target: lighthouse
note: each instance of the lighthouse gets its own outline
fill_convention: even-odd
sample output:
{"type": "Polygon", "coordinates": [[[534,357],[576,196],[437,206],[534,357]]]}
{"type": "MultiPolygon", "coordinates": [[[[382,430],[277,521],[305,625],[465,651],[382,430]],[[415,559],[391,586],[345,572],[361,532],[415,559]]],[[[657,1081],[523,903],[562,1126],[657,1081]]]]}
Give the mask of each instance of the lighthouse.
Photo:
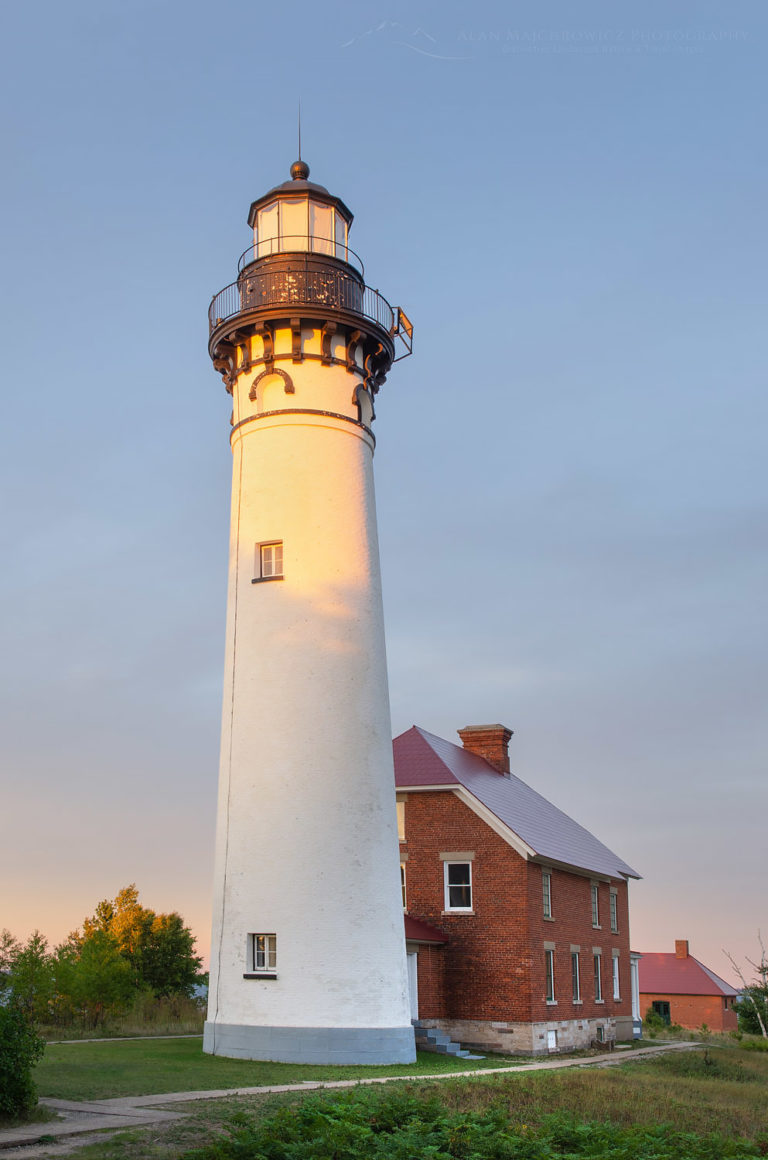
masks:
{"type": "Polygon", "coordinates": [[[237,278],[212,299],[209,317],[211,359],[232,397],[231,435],[233,466],[225,667],[208,1015],[203,1050],[228,1057],[336,1064],[411,1062],[415,1056],[407,980],[373,467],[375,397],[393,362],[411,352],[412,328],[406,315],[365,283],[363,264],[348,245],[352,214],[343,201],[309,179],[309,167],[301,160],[292,165],[289,179],[252,203],[248,218],[253,241],[239,260],[237,278]]]}

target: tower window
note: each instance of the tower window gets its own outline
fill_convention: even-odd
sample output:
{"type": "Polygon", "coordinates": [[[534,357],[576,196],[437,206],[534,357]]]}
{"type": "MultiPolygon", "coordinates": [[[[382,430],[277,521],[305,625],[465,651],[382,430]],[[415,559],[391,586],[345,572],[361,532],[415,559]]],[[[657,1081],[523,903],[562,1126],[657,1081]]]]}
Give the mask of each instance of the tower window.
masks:
{"type": "Polygon", "coordinates": [[[276,935],[251,933],[247,939],[247,959],[245,977],[276,977],[276,935]]]}
{"type": "Polygon", "coordinates": [[[257,544],[256,549],[256,575],[253,580],[254,583],[267,580],[276,580],[283,579],[283,541],[271,541],[257,544]]]}

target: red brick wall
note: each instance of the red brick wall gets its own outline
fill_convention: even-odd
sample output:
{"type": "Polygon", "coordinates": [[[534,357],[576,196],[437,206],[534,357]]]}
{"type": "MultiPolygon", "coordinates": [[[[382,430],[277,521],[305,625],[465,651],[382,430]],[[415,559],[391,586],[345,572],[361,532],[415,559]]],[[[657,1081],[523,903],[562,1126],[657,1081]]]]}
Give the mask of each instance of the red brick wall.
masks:
{"type": "Polygon", "coordinates": [[[528,863],[528,880],[531,946],[542,948],[533,965],[534,974],[532,1016],[535,1020],[604,1017],[623,1015],[631,1016],[628,896],[627,883],[622,880],[598,883],[599,930],[592,925],[591,879],[551,868],[552,921],[543,918],[542,871],[540,866],[528,863]],[[545,1001],[544,942],[555,943],[555,1006],[545,1001]],[[571,945],[580,946],[580,1004],[573,1001],[571,962],[571,945]],[[595,999],[593,947],[601,948],[602,1004],[595,999]],[[618,934],[610,931],[610,887],[617,890],[618,934]],[[613,999],[612,953],[619,950],[619,1001],[613,999]]]}
{"type": "Polygon", "coordinates": [[[451,792],[408,793],[405,806],[405,840],[408,911],[445,931],[450,941],[443,951],[445,967],[442,996],[435,967],[419,947],[419,1012],[422,1017],[522,1022],[631,1015],[627,884],[617,881],[619,934],[610,933],[608,884],[599,884],[601,931],[592,927],[590,879],[552,869],[552,922],[543,919],[541,866],[528,863],[451,792]],[[440,852],[472,851],[473,914],[444,913],[444,883],[440,852]],[[555,1005],[545,1004],[544,942],[555,943],[555,1005]],[[572,1002],[570,944],[581,945],[582,1004],[572,1002]],[[592,946],[603,947],[603,1004],[594,1002],[592,946]],[[611,949],[619,949],[621,1001],[612,1000],[611,949]]]}
{"type": "Polygon", "coordinates": [[[405,807],[405,840],[400,849],[409,853],[406,867],[408,912],[433,924],[446,933],[450,940],[445,949],[445,1015],[450,1018],[507,1020],[530,1019],[529,966],[525,869],[522,859],[450,791],[407,795],[405,807]],[[444,881],[440,851],[473,851],[473,914],[444,914],[444,881]]]}
{"type": "Polygon", "coordinates": [[[418,947],[418,998],[420,1018],[435,1019],[447,1017],[445,1002],[445,958],[442,946],[432,946],[421,943],[418,947]]]}
{"type": "Polygon", "coordinates": [[[725,1010],[722,996],[684,995],[665,995],[640,993],[640,1016],[644,1017],[654,1000],[670,1002],[670,1021],[687,1029],[696,1030],[705,1022],[712,1031],[726,1031],[737,1030],[738,1020],[736,1012],[731,1008],[731,999],[727,1010],[725,1010]]]}

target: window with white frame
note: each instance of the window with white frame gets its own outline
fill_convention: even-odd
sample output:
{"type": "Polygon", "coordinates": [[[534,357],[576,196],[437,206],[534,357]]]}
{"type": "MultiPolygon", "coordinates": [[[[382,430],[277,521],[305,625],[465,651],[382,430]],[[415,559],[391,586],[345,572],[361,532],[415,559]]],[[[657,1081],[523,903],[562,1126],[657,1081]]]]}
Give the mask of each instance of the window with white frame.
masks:
{"type": "Polygon", "coordinates": [[[405,862],[401,862],[400,865],[401,883],[402,903],[404,912],[407,908],[406,881],[406,866],[405,862]]]}
{"type": "Polygon", "coordinates": [[[400,842],[405,841],[405,800],[397,800],[396,805],[397,816],[398,836],[400,842]]]}
{"type": "Polygon", "coordinates": [[[612,957],[612,973],[613,999],[617,1001],[620,1000],[620,987],[619,964],[619,955],[615,953],[612,957]]]}
{"type": "Polygon", "coordinates": [[[545,961],[545,997],[547,1003],[554,1003],[555,999],[554,978],[554,950],[548,949],[544,951],[545,961]]]}
{"type": "Polygon", "coordinates": [[[276,934],[249,933],[247,941],[247,975],[273,975],[276,971],[276,934]]]}
{"type": "Polygon", "coordinates": [[[592,923],[593,927],[600,927],[599,916],[599,889],[597,883],[591,883],[591,895],[592,923]]]}
{"type": "Polygon", "coordinates": [[[601,953],[594,953],[593,958],[594,982],[595,1001],[602,1001],[603,997],[602,991],[601,962],[602,957],[601,953]]]}
{"type": "Polygon", "coordinates": [[[571,952],[572,993],[573,1002],[581,1002],[580,985],[580,965],[578,952],[571,952]]]}
{"type": "Polygon", "coordinates": [[[543,918],[552,919],[552,905],[551,872],[547,870],[542,870],[543,918]]]}
{"type": "Polygon", "coordinates": [[[444,902],[446,911],[462,911],[466,912],[472,910],[472,862],[458,862],[444,861],[444,902]]]}
{"type": "Polygon", "coordinates": [[[271,541],[257,544],[256,546],[254,582],[269,580],[275,580],[282,579],[284,575],[283,568],[283,541],[271,541]]]}
{"type": "Polygon", "coordinates": [[[612,933],[618,933],[618,905],[617,892],[615,889],[611,889],[609,897],[610,913],[610,926],[612,933]]]}

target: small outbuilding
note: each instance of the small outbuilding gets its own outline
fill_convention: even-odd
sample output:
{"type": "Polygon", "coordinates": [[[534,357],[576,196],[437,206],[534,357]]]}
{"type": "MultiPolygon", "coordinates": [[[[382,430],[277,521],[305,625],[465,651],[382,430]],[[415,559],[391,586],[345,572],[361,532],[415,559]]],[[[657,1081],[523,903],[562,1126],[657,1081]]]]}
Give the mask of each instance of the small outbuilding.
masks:
{"type": "Polygon", "coordinates": [[[639,961],[640,1006],[644,1016],[651,1009],[668,1024],[677,1024],[687,1029],[697,1029],[704,1024],[713,1031],[725,1032],[737,1029],[738,1021],[734,1004],[738,996],[738,991],[690,954],[688,940],[675,940],[675,953],[643,953],[639,961]]]}

